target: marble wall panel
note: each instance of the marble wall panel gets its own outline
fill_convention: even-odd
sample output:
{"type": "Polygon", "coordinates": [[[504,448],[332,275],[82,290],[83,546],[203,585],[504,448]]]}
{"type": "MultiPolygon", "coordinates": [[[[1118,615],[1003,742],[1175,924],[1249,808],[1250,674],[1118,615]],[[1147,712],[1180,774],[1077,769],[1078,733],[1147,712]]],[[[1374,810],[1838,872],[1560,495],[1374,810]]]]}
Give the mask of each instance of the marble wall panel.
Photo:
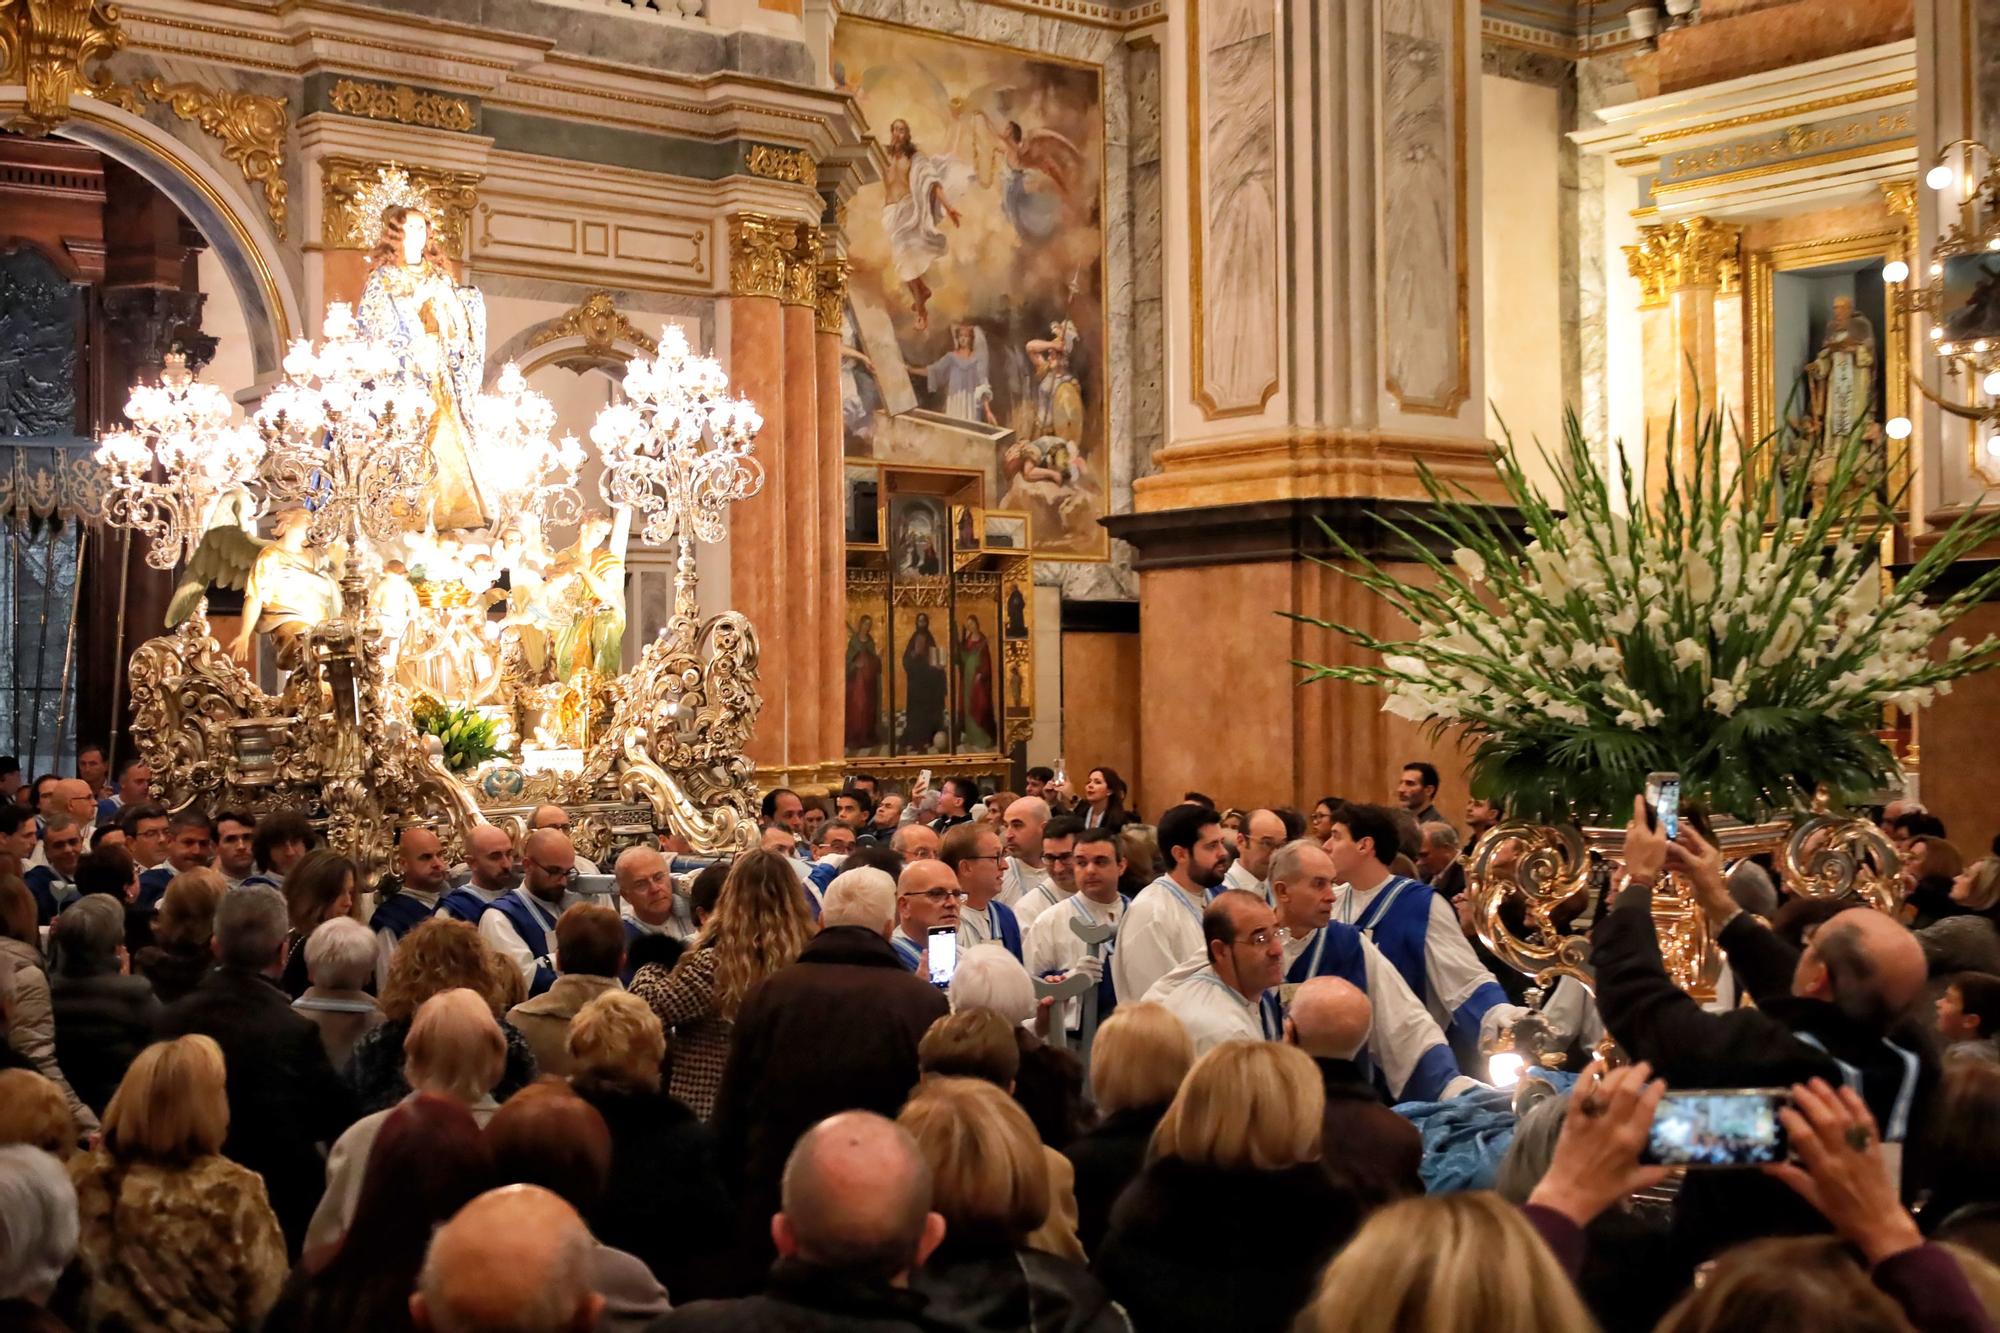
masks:
{"type": "Polygon", "coordinates": [[[1388,390],[1405,409],[1451,412],[1459,400],[1466,366],[1460,352],[1466,295],[1459,277],[1466,262],[1463,214],[1456,195],[1465,167],[1453,52],[1460,7],[1453,0],[1385,0],[1381,7],[1380,64],[1383,131],[1383,206],[1384,326],[1388,390]]]}

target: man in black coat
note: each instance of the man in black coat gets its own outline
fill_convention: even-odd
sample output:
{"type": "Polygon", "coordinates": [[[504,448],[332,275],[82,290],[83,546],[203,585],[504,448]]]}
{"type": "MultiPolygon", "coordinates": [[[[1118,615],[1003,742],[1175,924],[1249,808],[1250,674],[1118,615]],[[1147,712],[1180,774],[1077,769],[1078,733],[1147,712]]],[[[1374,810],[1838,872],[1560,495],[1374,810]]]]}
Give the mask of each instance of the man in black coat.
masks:
{"type": "Polygon", "coordinates": [[[782,1211],[768,1222],[779,1253],[767,1293],[738,1300],[694,1302],[656,1320],[648,1333],[917,1333],[939,1327],[924,1318],[925,1296],[909,1289],[909,1275],[923,1264],[944,1238],[945,1220],[931,1209],[931,1170],[909,1133],[883,1117],[866,1112],[845,1112],[819,1123],[801,1137],[783,1169],[782,1211]]]}
{"type": "Polygon", "coordinates": [[[794,1144],[807,1129],[836,1112],[860,1108],[893,1118],[918,1080],[918,1044],[930,1024],[949,1011],[944,994],[906,969],[887,940],[894,926],[896,887],[885,872],[866,867],[838,875],[829,886],[822,906],[822,928],[794,963],[750,989],[739,1010],[714,1115],[723,1169],[742,1203],[746,1257],[751,1272],[770,1251],[769,1220],[779,1205],[781,1176],[794,1144]]]}
{"type": "Polygon", "coordinates": [[[163,1038],[199,1032],[218,1042],[225,1060],[230,1121],[223,1155],[261,1175],[294,1259],[326,1182],[322,1144],[330,1144],[358,1115],[353,1092],[332,1070],[316,1026],[295,1011],[275,980],[283,970],[288,917],[285,901],[275,888],[252,886],[228,892],[217,909],[213,941],[218,963],[194,991],[165,1010],[159,1027],[163,1038]]]}
{"type": "MultiPolygon", "coordinates": [[[[1648,827],[1641,800],[1624,844],[1630,882],[1597,924],[1592,951],[1598,1006],[1608,1031],[1634,1060],[1647,1060],[1672,1089],[1783,1088],[1817,1077],[1854,1087],[1867,1103],[1886,1141],[1900,1144],[1926,1124],[1938,1072],[1930,1045],[1906,1017],[1926,982],[1925,956],[1913,935],[1892,917],[1863,907],[1842,912],[1821,926],[1801,952],[1737,906],[1724,880],[1721,856],[1684,822],[1675,845],[1648,827]],[[1709,928],[1734,974],[1738,989],[1756,1005],[1720,1015],[1706,1011],[1668,978],[1651,913],[1652,887],[1668,864],[1690,881],[1709,928]]],[[[1829,1231],[1830,1224],[1782,1184],[1753,1171],[1690,1172],[1676,1202],[1675,1230],[1681,1259],[1694,1263],[1739,1241],[1762,1236],[1829,1231]]],[[[1905,1198],[1923,1178],[1921,1138],[1909,1142],[1902,1162],[1905,1198]]]]}

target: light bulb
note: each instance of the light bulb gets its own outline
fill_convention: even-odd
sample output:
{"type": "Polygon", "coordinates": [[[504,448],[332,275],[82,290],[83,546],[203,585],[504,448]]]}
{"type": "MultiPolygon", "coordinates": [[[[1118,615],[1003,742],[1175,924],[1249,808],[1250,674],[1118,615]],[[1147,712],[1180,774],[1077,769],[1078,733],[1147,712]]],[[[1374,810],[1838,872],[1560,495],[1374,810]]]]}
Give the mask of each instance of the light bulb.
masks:
{"type": "Polygon", "coordinates": [[[1910,270],[1908,264],[1901,260],[1894,260],[1883,266],[1882,277],[1885,282],[1893,284],[1900,283],[1909,277],[1910,270]]]}
{"type": "Polygon", "coordinates": [[[1509,1052],[1497,1052],[1490,1056],[1488,1066],[1489,1082],[1496,1088],[1503,1090],[1512,1088],[1518,1084],[1526,1063],[1522,1056],[1509,1052]]]}
{"type": "Polygon", "coordinates": [[[1982,382],[1983,391],[1990,396],[2000,397],[2000,370],[1995,370],[1987,374],[1982,382]]]}
{"type": "Polygon", "coordinates": [[[1942,191],[1949,189],[1954,182],[1956,173],[1950,165],[1940,164],[1930,169],[1925,178],[1926,184],[1935,191],[1942,191]]]}
{"type": "Polygon", "coordinates": [[[1899,416],[1890,419],[1885,426],[1886,433],[1891,439],[1900,440],[1908,438],[1911,434],[1913,429],[1911,421],[1906,417],[1899,416]]]}
{"type": "Polygon", "coordinates": [[[1937,341],[1941,339],[1943,334],[1943,327],[1934,325],[1929,329],[1929,336],[1933,341],[1937,341]]]}

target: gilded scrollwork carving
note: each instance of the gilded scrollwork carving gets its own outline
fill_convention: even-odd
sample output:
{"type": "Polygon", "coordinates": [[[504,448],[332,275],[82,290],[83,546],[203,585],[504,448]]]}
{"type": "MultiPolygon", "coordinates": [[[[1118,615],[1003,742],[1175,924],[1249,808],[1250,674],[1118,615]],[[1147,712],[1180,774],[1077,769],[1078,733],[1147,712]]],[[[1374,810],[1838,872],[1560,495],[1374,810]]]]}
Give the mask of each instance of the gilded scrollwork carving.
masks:
{"type": "Polygon", "coordinates": [[[1872,822],[1818,810],[1795,826],[1785,844],[1779,867],[1787,890],[1804,897],[1827,901],[1859,896],[1881,911],[1894,913],[1900,901],[1900,859],[1895,848],[1872,822]]]}
{"type": "Polygon", "coordinates": [[[283,173],[289,110],[285,97],[203,86],[193,82],[169,83],[157,76],[99,90],[96,95],[135,113],[145,101],[166,105],[177,118],[194,124],[221,143],[223,156],[240,170],[246,181],[261,189],[276,235],[282,240],[288,235],[288,187],[283,173]]]}
{"type": "Polygon", "coordinates": [[[538,346],[567,337],[579,336],[585,339],[586,351],[600,355],[614,355],[620,343],[639,347],[650,355],[658,355],[657,340],[643,332],[618,310],[610,291],[599,290],[589,294],[578,306],[544,325],[529,339],[529,346],[538,346]]]}
{"type": "Polygon", "coordinates": [[[848,264],[844,256],[826,253],[822,242],[822,256],[818,262],[815,301],[815,325],[819,332],[839,334],[843,332],[844,313],[847,296],[848,264]]]}
{"type": "Polygon", "coordinates": [[[423,127],[464,132],[473,129],[474,117],[470,101],[443,94],[419,90],[406,85],[384,85],[343,78],[335,82],[329,94],[329,104],[333,110],[350,115],[423,127]]]}
{"type": "Polygon", "coordinates": [[[1473,905],[1474,928],[1488,948],[1505,963],[1533,979],[1545,991],[1565,974],[1588,983],[1592,980],[1585,941],[1563,934],[1551,918],[1558,907],[1585,887],[1590,870],[1589,854],[1581,834],[1572,827],[1534,825],[1515,822],[1498,825],[1481,838],[1471,852],[1466,881],[1473,905]],[[1511,897],[1523,907],[1524,935],[1511,929],[1503,909],[1511,897]]]}
{"type": "Polygon", "coordinates": [[[97,93],[109,85],[109,75],[89,67],[124,45],[118,8],[101,0],[0,0],[0,84],[25,84],[26,105],[5,128],[30,137],[44,137],[68,119],[70,98],[77,93],[97,93]]]}
{"type": "Polygon", "coordinates": [[[477,201],[478,174],[397,163],[368,162],[332,155],[322,160],[324,199],[323,244],[335,248],[369,250],[379,223],[379,212],[371,216],[365,202],[379,185],[383,166],[400,166],[413,186],[427,198],[442,220],[440,239],[449,255],[464,260],[469,254],[470,218],[477,201]]]}
{"type": "Polygon", "coordinates": [[[750,147],[746,157],[746,164],[750,174],[766,178],[802,184],[813,184],[817,178],[817,170],[812,156],[808,151],[757,144],[750,147]]]}
{"type": "Polygon", "coordinates": [[[785,299],[789,291],[789,258],[797,239],[799,224],[762,214],[745,213],[731,216],[729,222],[730,293],[734,296],[762,296],[785,299]]]}

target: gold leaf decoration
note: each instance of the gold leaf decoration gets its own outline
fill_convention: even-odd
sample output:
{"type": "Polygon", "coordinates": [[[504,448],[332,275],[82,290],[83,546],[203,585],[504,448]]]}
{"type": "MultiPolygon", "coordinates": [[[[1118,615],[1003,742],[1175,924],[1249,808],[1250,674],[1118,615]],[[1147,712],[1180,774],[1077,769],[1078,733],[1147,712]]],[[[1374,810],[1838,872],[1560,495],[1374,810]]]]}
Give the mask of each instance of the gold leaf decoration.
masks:
{"type": "Polygon", "coordinates": [[[437,93],[419,90],[406,85],[383,85],[342,78],[334,84],[329,95],[329,103],[334,110],[346,114],[416,126],[463,132],[473,129],[474,117],[470,101],[437,93]]]}
{"type": "Polygon", "coordinates": [[[639,347],[650,355],[658,355],[657,341],[640,330],[617,308],[609,290],[599,290],[589,294],[579,305],[539,329],[530,340],[529,346],[539,346],[565,337],[580,336],[585,339],[587,352],[602,355],[614,354],[619,342],[639,347]]]}

